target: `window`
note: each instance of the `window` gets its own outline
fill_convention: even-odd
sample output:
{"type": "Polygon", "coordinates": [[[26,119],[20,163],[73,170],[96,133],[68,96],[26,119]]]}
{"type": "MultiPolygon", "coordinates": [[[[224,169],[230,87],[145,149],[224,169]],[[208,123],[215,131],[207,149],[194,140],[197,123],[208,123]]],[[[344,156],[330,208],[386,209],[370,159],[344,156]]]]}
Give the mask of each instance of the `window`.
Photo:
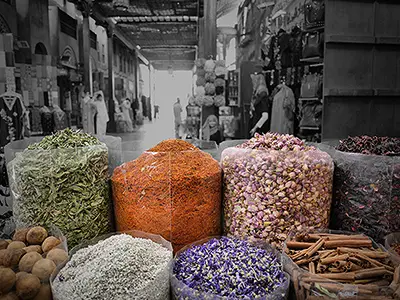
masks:
{"type": "Polygon", "coordinates": [[[77,39],[77,21],[66,13],[59,9],[58,12],[59,12],[60,24],[60,31],[74,38],[75,39],[77,39]]]}
{"type": "Polygon", "coordinates": [[[90,32],[90,47],[96,50],[97,48],[98,50],[97,45],[97,36],[95,32],[91,31],[90,32]]]}
{"type": "Polygon", "coordinates": [[[99,63],[101,61],[101,57],[100,50],[99,42],[97,42],[97,47],[98,59],[99,63]]]}
{"type": "Polygon", "coordinates": [[[102,48],[102,62],[105,63],[105,46],[103,43],[102,48]]]}
{"type": "Polygon", "coordinates": [[[124,71],[123,70],[123,58],[121,53],[119,56],[119,65],[120,63],[119,68],[120,72],[124,71]]]}

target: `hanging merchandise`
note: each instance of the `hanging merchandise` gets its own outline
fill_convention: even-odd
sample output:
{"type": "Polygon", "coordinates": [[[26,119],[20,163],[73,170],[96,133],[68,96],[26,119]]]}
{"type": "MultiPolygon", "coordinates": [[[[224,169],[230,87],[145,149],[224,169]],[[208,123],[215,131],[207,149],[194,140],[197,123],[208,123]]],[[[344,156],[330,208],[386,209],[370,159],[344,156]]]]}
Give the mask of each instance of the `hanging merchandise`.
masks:
{"type": "Polygon", "coordinates": [[[14,92],[10,91],[0,95],[0,132],[2,133],[0,136],[0,153],[3,153],[3,149],[6,144],[15,140],[19,140],[23,138],[24,130],[24,122],[25,108],[23,104],[22,95],[14,92]]]}
{"type": "Polygon", "coordinates": [[[214,105],[214,97],[207,95],[203,97],[203,100],[202,105],[209,107],[213,105],[214,105]]]}
{"type": "Polygon", "coordinates": [[[292,66],[291,61],[290,39],[290,35],[285,31],[282,28],[278,33],[277,38],[278,36],[278,41],[280,68],[287,68],[292,66]]]}
{"type": "Polygon", "coordinates": [[[304,6],[304,18],[305,28],[307,29],[311,29],[324,26],[325,20],[325,0],[306,0],[304,6]]]}
{"type": "Polygon", "coordinates": [[[321,126],[322,120],[322,105],[323,104],[318,101],[302,101],[300,116],[299,128],[300,127],[309,127],[318,128],[321,126]]]}
{"type": "Polygon", "coordinates": [[[55,128],[55,131],[59,131],[63,130],[68,127],[67,121],[67,117],[65,112],[61,110],[61,109],[58,105],[54,105],[53,115],[55,128]]]}
{"type": "Polygon", "coordinates": [[[299,139],[292,136],[269,133],[262,135],[256,133],[254,138],[234,148],[225,149],[221,156],[221,164],[224,175],[224,207],[225,229],[228,235],[240,238],[263,239],[280,248],[290,232],[297,232],[309,227],[322,228],[327,228],[329,222],[332,192],[333,169],[333,163],[328,154],[313,147],[307,146],[299,139]]]}
{"type": "Polygon", "coordinates": [[[195,63],[196,67],[199,68],[204,68],[206,61],[206,59],[202,58],[200,58],[196,60],[195,63]]]}
{"type": "Polygon", "coordinates": [[[318,144],[319,148],[330,154],[335,163],[335,168],[333,194],[332,219],[331,226],[335,229],[364,233],[381,243],[386,234],[400,230],[400,206],[399,202],[400,196],[400,138],[358,136],[360,137],[350,137],[340,142],[336,149],[323,144],[318,144]]]}
{"type": "Polygon", "coordinates": [[[211,156],[185,141],[181,140],[166,140],[145,152],[135,160],[124,164],[115,169],[112,179],[115,217],[118,231],[122,231],[135,229],[159,234],[172,243],[175,251],[197,240],[220,234],[221,194],[222,175],[220,165],[211,156]]]}
{"type": "Polygon", "coordinates": [[[201,96],[205,95],[205,90],[204,86],[197,86],[195,90],[196,97],[197,96],[201,96]]]}
{"type": "Polygon", "coordinates": [[[291,62],[291,66],[294,67],[301,65],[300,59],[301,60],[302,58],[302,50],[303,36],[304,34],[302,30],[297,26],[295,26],[292,30],[290,34],[290,42],[291,62]]]}
{"type": "Polygon", "coordinates": [[[212,58],[208,59],[205,63],[204,68],[206,72],[214,72],[215,66],[216,66],[215,61],[212,58]]]}
{"type": "Polygon", "coordinates": [[[32,133],[42,133],[41,114],[41,112],[39,108],[35,107],[31,107],[29,108],[30,114],[30,119],[31,129],[32,133]]]}
{"type": "Polygon", "coordinates": [[[226,99],[224,95],[218,95],[214,97],[214,104],[216,107],[220,107],[225,105],[226,99]]]}
{"type": "Polygon", "coordinates": [[[215,93],[217,96],[222,95],[223,95],[225,90],[224,87],[220,86],[217,86],[215,89],[215,93]]]}
{"type": "Polygon", "coordinates": [[[204,77],[201,77],[199,76],[196,81],[196,86],[198,87],[202,86],[203,88],[206,84],[206,81],[204,77]]]}
{"type": "Polygon", "coordinates": [[[321,99],[322,97],[322,83],[323,79],[322,75],[321,75],[317,73],[313,73],[315,74],[310,74],[304,75],[301,86],[301,89],[300,94],[301,98],[316,98],[321,99]]]}
{"type": "Polygon", "coordinates": [[[226,65],[226,64],[225,60],[216,60],[215,63],[216,68],[219,67],[225,67],[226,65]]]}
{"type": "Polygon", "coordinates": [[[46,106],[44,106],[40,109],[41,113],[41,122],[43,131],[43,135],[50,135],[55,132],[55,127],[53,115],[52,111],[46,106]]]}
{"type": "Polygon", "coordinates": [[[205,86],[205,94],[211,96],[215,95],[215,85],[212,83],[207,83],[205,86]]]}
{"type": "Polygon", "coordinates": [[[216,74],[213,72],[208,72],[205,74],[205,78],[206,82],[214,83],[214,82],[216,78],[216,74]]]}
{"type": "Polygon", "coordinates": [[[306,33],[304,36],[303,47],[302,54],[303,58],[322,57],[324,56],[324,34],[325,33],[316,31],[314,32],[306,33]]]}
{"type": "Polygon", "coordinates": [[[202,107],[205,101],[205,97],[206,97],[203,93],[203,96],[201,93],[200,95],[196,95],[195,100],[195,104],[200,107],[202,107]]]}
{"type": "Polygon", "coordinates": [[[215,73],[218,78],[225,78],[227,74],[228,71],[226,67],[222,66],[217,66],[215,69],[215,73]]]}
{"type": "Polygon", "coordinates": [[[219,78],[217,78],[214,83],[215,86],[218,87],[225,87],[226,83],[227,82],[223,79],[219,78]]]}
{"type": "MultiPolygon", "coordinates": [[[[33,144],[30,139],[23,140],[24,148],[23,152],[17,153],[14,159],[8,163],[8,170],[10,185],[14,200],[13,207],[14,219],[17,226],[36,224],[44,226],[55,225],[67,236],[69,245],[73,247],[83,240],[92,238],[98,235],[109,232],[110,226],[108,172],[108,148],[96,138],[87,134],[66,129],[33,144]]],[[[11,144],[10,149],[14,149],[11,144]]],[[[19,150],[15,148],[15,153],[19,150]]]]}
{"type": "Polygon", "coordinates": [[[277,92],[273,99],[271,118],[271,127],[269,131],[284,134],[293,134],[294,130],[294,124],[295,102],[295,98],[293,92],[289,87],[284,84],[281,84],[276,88],[277,92]]]}
{"type": "Polygon", "coordinates": [[[206,71],[202,68],[197,68],[196,71],[196,75],[199,77],[205,77],[206,73],[206,71]]]}

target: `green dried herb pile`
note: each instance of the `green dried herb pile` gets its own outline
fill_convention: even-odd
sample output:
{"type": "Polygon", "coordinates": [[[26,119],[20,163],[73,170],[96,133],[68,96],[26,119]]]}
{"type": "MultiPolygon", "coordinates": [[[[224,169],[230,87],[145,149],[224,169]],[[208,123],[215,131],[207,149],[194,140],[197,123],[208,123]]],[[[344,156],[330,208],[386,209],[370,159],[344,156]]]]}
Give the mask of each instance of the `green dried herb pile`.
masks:
{"type": "Polygon", "coordinates": [[[14,198],[13,208],[16,225],[35,224],[45,226],[55,225],[67,236],[69,247],[73,247],[83,240],[90,239],[110,231],[110,223],[108,177],[108,152],[107,147],[94,137],[82,132],[66,129],[55,134],[44,138],[41,142],[31,145],[14,159],[9,165],[10,184],[14,198]]]}

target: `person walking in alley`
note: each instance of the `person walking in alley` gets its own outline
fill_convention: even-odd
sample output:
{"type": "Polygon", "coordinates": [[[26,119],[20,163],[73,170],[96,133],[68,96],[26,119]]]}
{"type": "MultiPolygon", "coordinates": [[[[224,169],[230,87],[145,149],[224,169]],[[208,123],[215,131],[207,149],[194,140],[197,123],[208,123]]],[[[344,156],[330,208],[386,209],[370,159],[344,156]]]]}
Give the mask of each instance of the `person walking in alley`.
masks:
{"type": "Polygon", "coordinates": [[[128,132],[133,132],[133,125],[132,120],[130,116],[130,113],[131,103],[129,99],[130,98],[126,98],[121,105],[121,109],[123,113],[124,120],[126,123],[128,132]]]}
{"type": "Polygon", "coordinates": [[[96,111],[96,134],[99,135],[106,135],[106,130],[109,119],[107,108],[104,99],[104,95],[102,91],[99,91],[94,94],[93,98],[94,98],[93,106],[95,107],[96,111]]]}
{"type": "Polygon", "coordinates": [[[175,129],[175,136],[177,139],[180,138],[180,128],[182,121],[181,116],[182,110],[183,112],[182,107],[180,103],[180,99],[178,98],[177,97],[177,102],[174,103],[173,109],[174,113],[175,129]]]}

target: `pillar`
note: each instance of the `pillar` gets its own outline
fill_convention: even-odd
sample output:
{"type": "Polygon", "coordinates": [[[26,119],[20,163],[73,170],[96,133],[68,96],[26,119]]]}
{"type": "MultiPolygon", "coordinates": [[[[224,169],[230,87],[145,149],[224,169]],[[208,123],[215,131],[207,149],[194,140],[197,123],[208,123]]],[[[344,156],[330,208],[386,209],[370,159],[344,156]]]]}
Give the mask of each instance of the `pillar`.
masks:
{"type": "Polygon", "coordinates": [[[114,64],[113,63],[114,55],[113,40],[114,30],[113,25],[109,24],[105,27],[106,29],[108,40],[107,44],[108,56],[108,93],[109,97],[108,102],[108,107],[109,119],[107,131],[110,132],[116,132],[116,127],[114,114],[115,110],[114,103],[114,75],[113,68],[114,64]]]}
{"type": "Polygon", "coordinates": [[[204,15],[199,21],[199,57],[209,58],[209,56],[213,56],[214,60],[216,58],[217,48],[217,0],[204,0],[204,15]]]}
{"type": "Polygon", "coordinates": [[[89,21],[91,10],[93,5],[91,0],[82,0],[77,3],[77,7],[82,13],[83,18],[82,31],[83,35],[82,36],[82,40],[83,62],[83,81],[85,88],[85,92],[91,92],[91,84],[90,77],[91,79],[90,71],[91,73],[90,62],[90,34],[89,21]]]}

